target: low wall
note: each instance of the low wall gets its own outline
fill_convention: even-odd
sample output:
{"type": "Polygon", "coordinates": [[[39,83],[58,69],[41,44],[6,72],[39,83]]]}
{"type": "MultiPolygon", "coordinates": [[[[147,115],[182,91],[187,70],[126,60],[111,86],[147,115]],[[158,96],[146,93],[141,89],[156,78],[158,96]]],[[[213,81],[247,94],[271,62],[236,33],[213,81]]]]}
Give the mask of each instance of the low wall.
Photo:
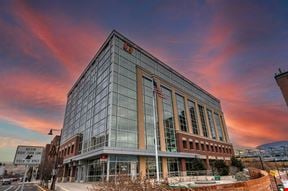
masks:
{"type": "Polygon", "coordinates": [[[190,189],[175,189],[175,191],[183,191],[187,190],[200,191],[213,191],[217,190],[226,191],[272,191],[271,183],[270,180],[269,176],[267,172],[256,169],[249,169],[250,173],[250,174],[253,179],[247,181],[234,183],[228,184],[214,185],[210,186],[206,186],[190,189]]]}

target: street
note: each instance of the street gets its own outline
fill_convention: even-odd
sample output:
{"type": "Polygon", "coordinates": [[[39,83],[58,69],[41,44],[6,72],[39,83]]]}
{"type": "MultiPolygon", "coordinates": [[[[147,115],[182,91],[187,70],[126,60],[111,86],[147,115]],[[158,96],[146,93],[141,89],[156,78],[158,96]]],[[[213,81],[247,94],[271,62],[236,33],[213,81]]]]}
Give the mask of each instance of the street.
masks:
{"type": "MultiPolygon", "coordinates": [[[[20,191],[21,189],[21,184],[17,183],[14,183],[10,185],[0,185],[0,191],[20,191]]],[[[24,187],[24,191],[40,191],[39,187],[34,183],[25,183],[24,187]]]]}

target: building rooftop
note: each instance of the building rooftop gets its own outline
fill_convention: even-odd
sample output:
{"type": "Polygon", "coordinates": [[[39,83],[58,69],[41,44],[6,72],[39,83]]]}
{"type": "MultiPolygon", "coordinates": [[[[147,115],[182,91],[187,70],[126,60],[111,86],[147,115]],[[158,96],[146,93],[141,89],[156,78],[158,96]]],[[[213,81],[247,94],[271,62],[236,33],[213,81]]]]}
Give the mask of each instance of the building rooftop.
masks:
{"type": "Polygon", "coordinates": [[[100,48],[95,55],[91,60],[87,67],[85,69],[81,74],[68,93],[68,96],[72,93],[73,89],[77,86],[80,81],[85,75],[85,74],[89,69],[93,63],[93,62],[107,45],[114,35],[115,36],[116,36],[122,40],[126,41],[127,42],[136,49],[142,53],[146,55],[159,64],[165,68],[171,71],[184,80],[193,85],[193,86],[207,95],[217,102],[220,103],[220,100],[202,88],[188,79],[184,76],[176,71],[172,68],[158,59],[157,58],[146,51],[124,36],[120,33],[115,30],[113,30],[100,48]]]}
{"type": "Polygon", "coordinates": [[[288,76],[288,71],[282,71],[280,68],[278,69],[279,73],[275,73],[275,79],[277,79],[281,78],[285,76],[288,76]]]}

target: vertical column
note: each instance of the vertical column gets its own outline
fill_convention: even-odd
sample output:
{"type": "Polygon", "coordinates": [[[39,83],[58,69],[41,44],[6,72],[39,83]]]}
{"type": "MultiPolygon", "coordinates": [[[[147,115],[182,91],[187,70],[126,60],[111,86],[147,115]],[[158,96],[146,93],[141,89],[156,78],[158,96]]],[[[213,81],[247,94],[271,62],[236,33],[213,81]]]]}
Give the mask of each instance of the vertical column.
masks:
{"type": "Polygon", "coordinates": [[[163,179],[168,178],[168,171],[167,162],[167,158],[166,157],[162,157],[162,171],[163,179]]]}
{"type": "MultiPolygon", "coordinates": [[[[162,151],[166,151],[165,134],[164,130],[163,117],[163,105],[162,100],[163,98],[161,97],[157,94],[156,93],[157,105],[156,103],[157,107],[158,124],[159,126],[160,142],[160,150],[162,151]]],[[[156,81],[158,91],[159,90],[161,90],[161,87],[159,79],[154,80],[156,81]]]]}
{"type": "Polygon", "coordinates": [[[219,141],[220,141],[219,136],[218,130],[214,116],[214,111],[212,108],[212,117],[215,129],[216,135],[216,140],[219,141]]]}
{"type": "Polygon", "coordinates": [[[137,83],[137,114],[138,132],[138,148],[141,149],[145,149],[145,133],[144,120],[144,116],[143,99],[143,81],[142,77],[143,75],[143,71],[137,67],[136,69],[137,83]]]}
{"type": "Polygon", "coordinates": [[[81,178],[81,175],[82,171],[81,166],[78,166],[77,169],[77,177],[76,181],[79,182],[80,182],[81,178]]]}
{"type": "Polygon", "coordinates": [[[184,101],[185,105],[184,103],[185,107],[186,116],[188,127],[189,133],[190,133],[194,132],[192,130],[192,125],[190,113],[189,108],[188,99],[186,95],[184,97],[184,101]]]}
{"type": "Polygon", "coordinates": [[[140,178],[143,179],[145,178],[146,174],[146,158],[144,156],[140,156],[139,159],[139,168],[140,178]]]}
{"type": "Polygon", "coordinates": [[[63,173],[62,182],[65,182],[66,180],[66,173],[67,169],[66,164],[63,164],[63,173]]]}
{"type": "Polygon", "coordinates": [[[181,158],[181,165],[180,166],[181,170],[180,168],[181,172],[181,176],[186,176],[187,175],[186,166],[186,159],[185,158],[181,158]]]}
{"type": "Polygon", "coordinates": [[[198,106],[198,102],[199,101],[195,100],[195,106],[197,118],[197,121],[199,129],[199,135],[202,136],[203,136],[202,122],[201,121],[199,110],[198,106]]]}
{"type": "Polygon", "coordinates": [[[174,119],[175,126],[175,130],[178,131],[180,130],[178,115],[177,103],[176,100],[175,88],[171,87],[173,88],[171,88],[172,92],[173,111],[174,119]]]}
{"type": "Polygon", "coordinates": [[[75,178],[75,166],[72,166],[71,164],[70,170],[71,168],[70,173],[69,177],[70,175],[69,179],[69,182],[74,182],[75,178]]]}
{"type": "Polygon", "coordinates": [[[223,113],[222,115],[221,113],[220,120],[221,122],[223,127],[223,131],[225,135],[226,136],[224,136],[227,143],[230,143],[229,135],[227,129],[226,123],[224,117],[223,113]]]}
{"type": "Polygon", "coordinates": [[[204,107],[204,114],[206,122],[207,126],[206,124],[208,135],[209,138],[212,139],[212,133],[211,132],[209,120],[208,121],[207,108],[205,104],[204,107]]]}
{"type": "Polygon", "coordinates": [[[106,181],[108,182],[109,181],[110,173],[110,155],[108,155],[107,165],[106,174],[106,181]]]}

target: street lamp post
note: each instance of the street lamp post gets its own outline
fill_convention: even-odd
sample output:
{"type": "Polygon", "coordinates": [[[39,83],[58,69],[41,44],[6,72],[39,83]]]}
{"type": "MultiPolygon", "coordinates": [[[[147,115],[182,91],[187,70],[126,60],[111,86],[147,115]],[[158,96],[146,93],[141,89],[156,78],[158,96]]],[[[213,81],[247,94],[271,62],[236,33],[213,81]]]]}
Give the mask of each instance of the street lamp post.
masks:
{"type": "Polygon", "coordinates": [[[155,104],[155,95],[154,84],[154,80],[152,76],[152,85],[153,97],[152,101],[153,113],[153,117],[154,133],[155,149],[155,154],[156,170],[157,182],[159,182],[159,171],[158,154],[158,147],[157,132],[156,127],[157,129],[156,120],[156,116],[155,111],[156,113],[155,104]]]}
{"type": "MultiPolygon", "coordinates": [[[[54,165],[54,169],[52,171],[52,180],[50,188],[51,190],[55,190],[55,184],[57,176],[57,167],[59,159],[59,155],[58,157],[59,153],[60,145],[58,145],[56,149],[56,151],[54,157],[56,154],[56,159],[54,165]]],[[[53,131],[62,131],[58,129],[50,129],[49,133],[47,134],[49,135],[53,135],[53,131]]],[[[61,133],[60,134],[61,136],[61,133]]]]}

